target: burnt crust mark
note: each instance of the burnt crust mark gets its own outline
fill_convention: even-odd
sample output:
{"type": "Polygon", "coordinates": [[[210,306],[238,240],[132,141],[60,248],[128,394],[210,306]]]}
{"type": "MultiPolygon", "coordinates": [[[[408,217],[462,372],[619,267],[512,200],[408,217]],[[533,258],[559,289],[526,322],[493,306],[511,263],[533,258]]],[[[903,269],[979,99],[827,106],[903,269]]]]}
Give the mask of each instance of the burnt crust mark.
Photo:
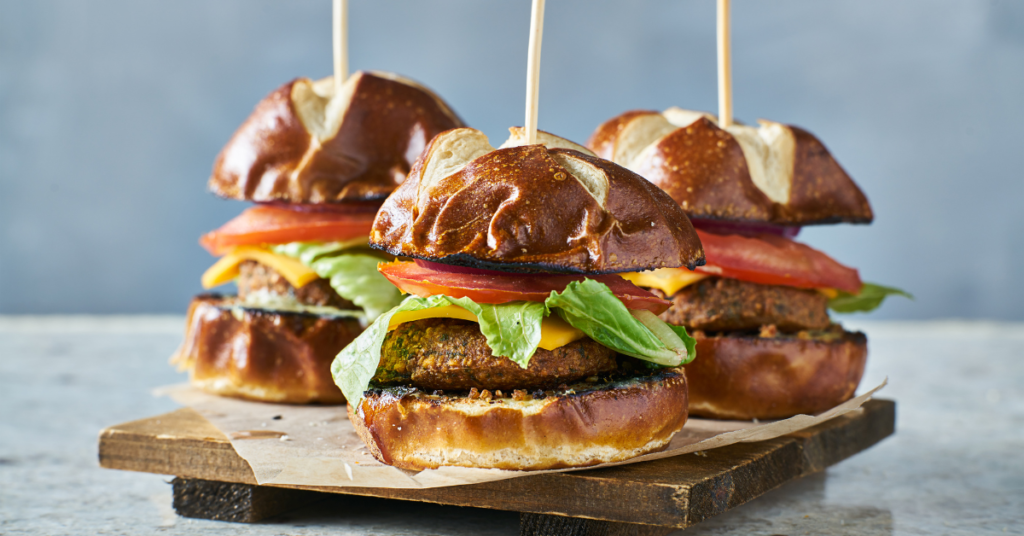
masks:
{"type": "MultiPolygon", "coordinates": [[[[537,389],[527,394],[525,400],[552,398],[579,398],[597,392],[607,392],[638,386],[653,387],[663,382],[676,379],[683,375],[682,368],[661,368],[655,369],[633,368],[619,370],[548,389],[537,389]]],[[[451,401],[472,398],[469,391],[435,393],[409,385],[385,386],[372,384],[363,394],[368,398],[384,397],[394,400],[399,400],[411,396],[436,406],[441,406],[451,401]]],[[[492,400],[513,400],[512,390],[502,397],[492,400]]]]}

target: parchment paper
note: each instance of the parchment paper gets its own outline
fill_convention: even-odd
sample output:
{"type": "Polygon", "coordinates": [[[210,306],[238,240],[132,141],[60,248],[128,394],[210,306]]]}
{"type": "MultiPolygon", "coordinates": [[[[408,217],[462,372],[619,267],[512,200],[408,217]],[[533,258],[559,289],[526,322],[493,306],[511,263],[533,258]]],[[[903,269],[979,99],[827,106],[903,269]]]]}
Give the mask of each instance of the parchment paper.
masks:
{"type": "MultiPolygon", "coordinates": [[[[550,472],[560,472],[580,469],[566,469],[547,471],[519,471],[450,467],[418,472],[401,470],[381,463],[372,457],[356,434],[346,415],[344,406],[298,406],[250,402],[207,394],[186,385],[163,388],[157,393],[171,396],[174,400],[197,411],[228,437],[237,453],[249,463],[259,484],[281,484],[315,486],[401,488],[427,488],[472,484],[550,472]]],[[[876,392],[885,386],[884,382],[864,394],[815,416],[800,415],[784,420],[766,422],[732,421],[691,418],[664,450],[620,462],[581,468],[590,469],[642,462],[716,448],[739,442],[753,442],[771,439],[819,424],[837,416],[857,410],[876,392]]]]}

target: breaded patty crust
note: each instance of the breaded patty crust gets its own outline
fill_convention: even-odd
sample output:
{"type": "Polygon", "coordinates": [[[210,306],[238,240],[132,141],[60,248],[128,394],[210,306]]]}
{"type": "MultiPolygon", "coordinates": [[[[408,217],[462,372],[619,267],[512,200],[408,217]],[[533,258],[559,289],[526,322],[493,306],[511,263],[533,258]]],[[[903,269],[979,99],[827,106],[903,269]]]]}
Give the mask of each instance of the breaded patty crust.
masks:
{"type": "Polygon", "coordinates": [[[477,323],[451,319],[426,319],[400,325],[388,334],[381,349],[381,360],[372,382],[381,386],[402,384],[432,390],[504,389],[544,389],[579,380],[601,373],[613,371],[617,368],[618,354],[587,337],[550,351],[538,348],[525,369],[506,357],[494,356],[477,323]]]}
{"type": "MultiPolygon", "coordinates": [[[[672,302],[672,307],[660,316],[667,323],[709,331],[753,330],[765,325],[774,325],[784,331],[826,329],[831,323],[827,310],[828,300],[826,296],[816,291],[783,286],[766,285],[724,278],[708,278],[686,287],[669,298],[672,302]]],[[[664,298],[664,293],[656,289],[651,291],[664,298]]]]}
{"type": "Polygon", "coordinates": [[[261,291],[265,291],[282,296],[294,296],[297,301],[305,305],[318,306],[328,306],[346,310],[359,309],[354,304],[338,295],[327,279],[320,278],[310,282],[300,288],[295,288],[282,276],[272,268],[254,261],[249,260],[239,264],[239,275],[236,280],[239,298],[244,301],[248,295],[261,291]]]}

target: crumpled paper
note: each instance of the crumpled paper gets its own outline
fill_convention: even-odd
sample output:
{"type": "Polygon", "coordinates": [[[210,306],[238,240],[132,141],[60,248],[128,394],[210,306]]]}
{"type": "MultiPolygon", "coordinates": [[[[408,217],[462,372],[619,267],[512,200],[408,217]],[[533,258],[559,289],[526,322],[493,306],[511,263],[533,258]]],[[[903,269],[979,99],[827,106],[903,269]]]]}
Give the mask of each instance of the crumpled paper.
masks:
{"type": "Polygon", "coordinates": [[[416,472],[399,469],[379,462],[371,455],[347,418],[345,406],[298,406],[245,401],[208,394],[186,385],[163,388],[159,392],[196,411],[226,435],[238,454],[249,463],[258,484],[343,487],[404,488],[428,488],[471,484],[545,473],[608,467],[659,459],[716,448],[736,443],[768,440],[820,424],[833,418],[858,409],[887,383],[883,383],[867,392],[818,415],[799,415],[784,420],[760,422],[690,418],[665,449],[624,461],[581,468],[544,471],[518,471],[456,467],[444,467],[416,472]]]}

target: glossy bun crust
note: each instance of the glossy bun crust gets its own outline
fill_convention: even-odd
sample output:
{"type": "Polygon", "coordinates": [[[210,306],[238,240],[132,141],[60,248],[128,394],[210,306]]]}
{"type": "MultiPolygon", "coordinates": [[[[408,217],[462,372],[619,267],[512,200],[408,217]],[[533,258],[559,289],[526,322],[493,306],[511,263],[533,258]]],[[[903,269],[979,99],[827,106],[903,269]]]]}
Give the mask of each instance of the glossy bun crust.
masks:
{"type": "Polygon", "coordinates": [[[755,336],[724,336],[706,337],[697,332],[697,358],[685,367],[689,383],[690,413],[695,416],[723,419],[778,419],[800,414],[815,414],[831,408],[853,397],[864,371],[867,353],[866,338],[862,333],[842,332],[841,336],[826,339],[808,340],[794,337],[776,338],[763,338],[755,336]]]}
{"type": "Polygon", "coordinates": [[[210,190],[223,197],[259,202],[324,203],[384,198],[404,180],[413,162],[431,138],[442,131],[462,126],[462,122],[442,100],[429,90],[411,81],[392,74],[359,72],[349,78],[336,95],[332,78],[315,82],[302,78],[287,83],[262,100],[220,153],[209,181],[210,190]]]}
{"type": "Polygon", "coordinates": [[[800,128],[762,120],[760,127],[738,125],[720,129],[712,115],[672,108],[662,113],[651,111],[630,111],[605,122],[591,136],[588,145],[598,155],[631,169],[666,191],[693,218],[756,222],[788,226],[842,222],[869,223],[873,218],[872,210],[864,194],[814,135],[800,128]]]}
{"type": "Polygon", "coordinates": [[[586,466],[623,460],[663,448],[687,420],[687,397],[686,378],[681,369],[670,369],[657,375],[606,384],[574,384],[567,390],[541,399],[523,400],[436,396],[409,389],[374,390],[356,407],[349,405],[349,418],[372,454],[380,461],[406,470],[418,470],[448,466],[533,470],[586,466]]]}
{"type": "Polygon", "coordinates": [[[209,393],[268,402],[341,404],[346,400],[332,378],[330,367],[336,355],[362,331],[360,321],[350,318],[331,318],[305,313],[281,312],[231,306],[234,299],[211,295],[201,295],[193,299],[188,312],[185,339],[171,361],[181,369],[189,370],[191,384],[209,393]]]}
{"type": "Polygon", "coordinates": [[[468,128],[449,131],[434,138],[416,163],[405,182],[385,201],[375,220],[370,240],[372,246],[393,254],[451,264],[508,271],[543,271],[577,273],[607,273],[704,264],[703,249],[686,215],[669,196],[638,175],[622,167],[586,153],[584,148],[542,132],[540,145],[520,145],[516,135],[500,149],[494,149],[481,132],[468,128]]]}

